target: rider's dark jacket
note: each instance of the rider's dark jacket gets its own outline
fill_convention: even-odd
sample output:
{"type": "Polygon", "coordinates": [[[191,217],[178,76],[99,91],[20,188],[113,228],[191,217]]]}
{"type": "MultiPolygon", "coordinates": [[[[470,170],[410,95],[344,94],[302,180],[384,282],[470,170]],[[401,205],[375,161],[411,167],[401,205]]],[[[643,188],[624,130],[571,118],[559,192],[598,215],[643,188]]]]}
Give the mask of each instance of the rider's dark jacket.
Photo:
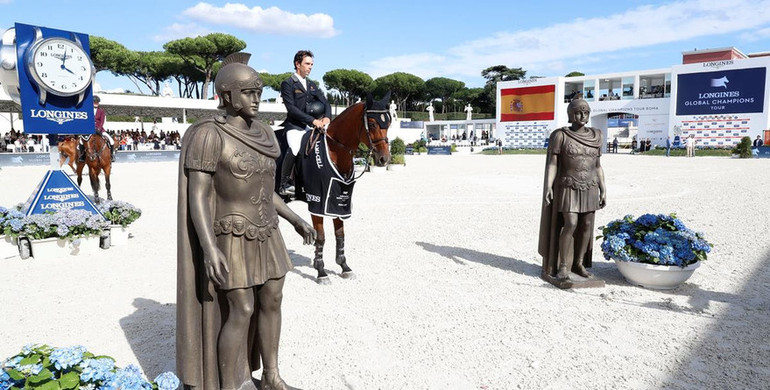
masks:
{"type": "Polygon", "coordinates": [[[323,103],[325,108],[325,117],[331,118],[331,113],[330,106],[322,91],[318,87],[315,83],[307,79],[307,91],[303,86],[296,74],[294,74],[281,83],[281,96],[286,107],[287,111],[287,119],[280,125],[287,129],[299,129],[303,130],[308,126],[312,127],[312,123],[315,118],[308,113],[308,105],[316,101],[323,103]]]}

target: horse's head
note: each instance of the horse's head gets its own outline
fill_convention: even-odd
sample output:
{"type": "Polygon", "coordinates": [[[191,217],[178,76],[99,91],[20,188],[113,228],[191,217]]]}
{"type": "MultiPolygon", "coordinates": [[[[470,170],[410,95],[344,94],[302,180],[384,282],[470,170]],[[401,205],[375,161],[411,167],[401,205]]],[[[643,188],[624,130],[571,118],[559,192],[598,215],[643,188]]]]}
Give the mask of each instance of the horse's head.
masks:
{"type": "MultiPolygon", "coordinates": [[[[96,135],[91,135],[85,143],[86,157],[89,162],[98,162],[102,157],[106,149],[107,143],[101,135],[94,134],[96,135]]],[[[106,153],[109,153],[108,149],[106,153]]]]}
{"type": "Polygon", "coordinates": [[[367,128],[367,138],[360,141],[366,142],[373,153],[373,157],[375,165],[380,166],[385,166],[390,159],[389,144],[387,134],[388,129],[391,123],[391,117],[387,106],[391,93],[389,92],[379,101],[374,102],[370,93],[367,97],[366,104],[366,116],[365,121],[367,128]]]}

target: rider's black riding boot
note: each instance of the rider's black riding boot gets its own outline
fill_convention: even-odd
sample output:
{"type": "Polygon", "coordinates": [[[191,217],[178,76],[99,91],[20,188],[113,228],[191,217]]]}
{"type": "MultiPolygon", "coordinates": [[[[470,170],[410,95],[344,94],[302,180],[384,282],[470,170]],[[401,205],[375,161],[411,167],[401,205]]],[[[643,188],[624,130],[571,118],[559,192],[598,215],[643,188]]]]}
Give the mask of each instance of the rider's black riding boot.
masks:
{"type": "Polygon", "coordinates": [[[78,162],[85,162],[85,146],[82,144],[78,144],[78,162]]]}
{"type": "Polygon", "coordinates": [[[115,158],[114,145],[110,145],[109,148],[110,148],[111,162],[115,162],[115,158]]]}
{"type": "Polygon", "coordinates": [[[290,181],[292,170],[293,172],[295,157],[291,151],[292,150],[288,150],[284,157],[281,168],[281,177],[279,189],[278,194],[284,196],[293,196],[295,192],[295,187],[291,185],[290,181]]]}
{"type": "Polygon", "coordinates": [[[346,262],[346,258],[344,252],[344,236],[336,236],[336,263],[341,266],[342,270],[342,278],[353,278],[353,273],[352,269],[348,266],[346,262]]]}

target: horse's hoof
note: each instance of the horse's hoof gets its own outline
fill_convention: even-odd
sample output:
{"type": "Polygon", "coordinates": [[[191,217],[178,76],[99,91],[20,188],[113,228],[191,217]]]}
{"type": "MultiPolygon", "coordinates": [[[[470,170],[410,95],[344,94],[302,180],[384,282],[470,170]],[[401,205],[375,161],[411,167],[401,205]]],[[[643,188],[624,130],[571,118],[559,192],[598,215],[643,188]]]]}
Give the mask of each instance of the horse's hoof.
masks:
{"type": "Polygon", "coordinates": [[[356,276],[354,272],[350,271],[351,272],[342,272],[340,276],[344,279],[352,280],[356,279],[356,276]]]}
{"type": "Polygon", "coordinates": [[[316,282],[321,285],[331,285],[331,281],[329,277],[327,276],[323,276],[325,277],[320,277],[316,279],[316,282]]]}

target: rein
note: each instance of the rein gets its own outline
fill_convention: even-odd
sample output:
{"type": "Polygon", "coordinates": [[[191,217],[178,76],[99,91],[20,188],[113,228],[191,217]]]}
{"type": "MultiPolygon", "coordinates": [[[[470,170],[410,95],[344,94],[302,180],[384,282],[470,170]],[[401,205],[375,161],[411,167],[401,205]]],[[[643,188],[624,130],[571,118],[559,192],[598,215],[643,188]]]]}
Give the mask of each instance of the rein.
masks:
{"type": "MultiPolygon", "coordinates": [[[[383,142],[388,143],[388,138],[386,137],[372,139],[371,134],[371,130],[367,119],[371,117],[376,120],[373,114],[385,114],[389,116],[389,110],[365,110],[362,119],[364,124],[359,129],[357,140],[361,138],[361,134],[366,128],[366,133],[369,144],[369,148],[365,157],[366,167],[369,165],[368,160],[376,144],[383,142]]],[[[354,157],[357,149],[352,149],[340,141],[329,135],[326,129],[316,129],[314,128],[308,143],[308,147],[316,141],[318,136],[322,134],[324,136],[335,143],[349,153],[350,157],[354,157]]],[[[354,177],[351,173],[355,171],[355,164],[354,164],[349,175],[354,177]]],[[[366,170],[366,169],[358,176],[353,179],[356,180],[361,177],[366,170]]]]}

